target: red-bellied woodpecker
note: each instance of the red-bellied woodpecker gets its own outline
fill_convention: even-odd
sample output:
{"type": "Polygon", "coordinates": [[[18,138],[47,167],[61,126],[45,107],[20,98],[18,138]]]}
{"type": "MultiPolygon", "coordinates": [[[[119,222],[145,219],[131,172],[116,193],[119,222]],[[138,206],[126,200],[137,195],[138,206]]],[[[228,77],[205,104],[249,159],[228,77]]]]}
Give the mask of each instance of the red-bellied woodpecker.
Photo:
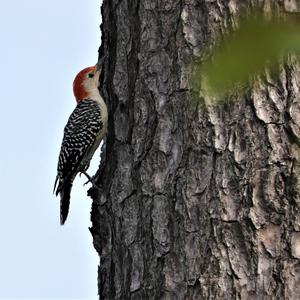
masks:
{"type": "Polygon", "coordinates": [[[73,181],[78,173],[83,173],[91,180],[90,176],[86,173],[93,155],[107,131],[107,108],[105,103],[100,95],[98,88],[100,74],[101,70],[97,70],[96,66],[86,68],[77,74],[73,83],[73,90],[77,103],[76,107],[70,116],[68,121],[64,129],[64,134],[58,161],[57,171],[57,175],[54,186],[54,190],[56,195],[60,194],[60,224],[64,224],[68,215],[70,199],[70,195],[73,181]]]}

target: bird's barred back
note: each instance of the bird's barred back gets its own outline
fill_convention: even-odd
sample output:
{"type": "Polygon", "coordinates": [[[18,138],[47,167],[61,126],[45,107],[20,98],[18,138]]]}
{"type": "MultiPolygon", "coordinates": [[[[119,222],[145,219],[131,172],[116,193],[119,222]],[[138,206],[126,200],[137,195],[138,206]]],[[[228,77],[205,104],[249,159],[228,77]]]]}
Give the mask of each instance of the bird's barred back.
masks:
{"type": "Polygon", "coordinates": [[[64,130],[64,135],[60,152],[58,166],[58,178],[66,178],[69,174],[73,174],[79,166],[81,161],[86,153],[93,144],[97,135],[98,135],[103,127],[103,124],[101,118],[101,111],[98,103],[93,100],[88,99],[79,102],[69,118],[64,130]]]}

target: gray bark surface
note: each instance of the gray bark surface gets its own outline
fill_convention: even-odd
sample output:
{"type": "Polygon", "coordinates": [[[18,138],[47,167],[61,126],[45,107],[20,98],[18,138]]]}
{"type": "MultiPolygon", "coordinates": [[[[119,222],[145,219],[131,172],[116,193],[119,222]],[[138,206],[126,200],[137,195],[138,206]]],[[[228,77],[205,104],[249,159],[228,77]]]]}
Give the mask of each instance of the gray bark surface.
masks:
{"type": "Polygon", "coordinates": [[[102,47],[100,51],[105,57],[102,92],[109,107],[109,122],[105,161],[99,168],[97,182],[102,185],[103,194],[91,189],[93,201],[91,230],[95,247],[101,258],[99,270],[99,292],[101,299],[300,299],[300,210],[299,155],[300,119],[299,92],[300,86],[299,65],[291,58],[289,64],[279,64],[280,76],[273,76],[266,72],[244,96],[236,95],[215,108],[198,98],[191,85],[192,57],[203,59],[203,48],[214,44],[218,36],[226,35],[229,28],[237,26],[236,17],[257,4],[267,13],[294,12],[300,9],[298,1],[170,0],[103,0],[102,47]]]}

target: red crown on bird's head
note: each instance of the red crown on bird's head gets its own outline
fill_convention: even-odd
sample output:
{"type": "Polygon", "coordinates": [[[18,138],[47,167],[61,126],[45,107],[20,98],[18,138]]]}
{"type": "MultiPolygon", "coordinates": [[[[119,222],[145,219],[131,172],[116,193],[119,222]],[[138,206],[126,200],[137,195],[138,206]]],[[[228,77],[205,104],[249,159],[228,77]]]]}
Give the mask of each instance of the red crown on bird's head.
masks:
{"type": "Polygon", "coordinates": [[[96,66],[91,66],[93,67],[88,67],[80,71],[76,76],[73,83],[73,92],[77,102],[79,102],[79,101],[87,98],[88,97],[88,93],[85,89],[85,88],[83,84],[87,77],[87,74],[91,72],[95,72],[96,70],[96,66]]]}

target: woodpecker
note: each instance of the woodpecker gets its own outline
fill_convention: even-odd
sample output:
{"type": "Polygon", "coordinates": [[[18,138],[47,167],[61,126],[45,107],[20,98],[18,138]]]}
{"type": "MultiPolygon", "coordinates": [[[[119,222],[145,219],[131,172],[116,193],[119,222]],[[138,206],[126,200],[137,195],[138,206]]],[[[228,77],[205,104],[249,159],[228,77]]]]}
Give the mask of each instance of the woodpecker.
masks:
{"type": "Polygon", "coordinates": [[[57,175],[54,186],[54,191],[56,195],[60,194],[60,224],[63,225],[67,218],[69,209],[71,188],[74,180],[78,173],[83,173],[88,177],[89,181],[93,182],[91,178],[86,172],[89,166],[91,159],[107,131],[107,122],[108,116],[106,104],[100,95],[98,88],[101,70],[97,70],[97,66],[93,66],[84,69],[78,73],[73,82],[73,90],[77,105],[70,116],[64,129],[64,133],[58,161],[57,171],[57,175]]]}

